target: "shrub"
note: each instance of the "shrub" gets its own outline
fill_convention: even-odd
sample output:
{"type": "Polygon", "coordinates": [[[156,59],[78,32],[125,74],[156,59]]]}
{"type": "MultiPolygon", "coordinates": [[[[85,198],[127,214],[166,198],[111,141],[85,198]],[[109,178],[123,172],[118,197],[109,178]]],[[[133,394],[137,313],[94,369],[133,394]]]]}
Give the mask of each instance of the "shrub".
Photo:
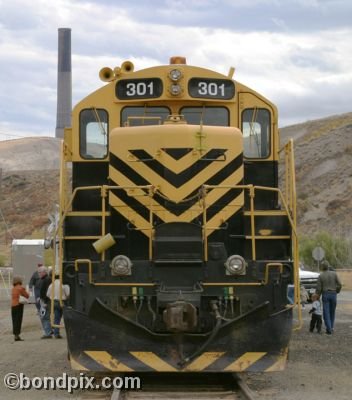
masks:
{"type": "Polygon", "coordinates": [[[4,267],[6,263],[6,257],[4,255],[0,255],[0,267],[4,267]]]}
{"type": "Polygon", "coordinates": [[[344,238],[343,237],[333,236],[327,232],[321,231],[312,236],[304,235],[299,239],[299,249],[301,261],[308,265],[313,265],[317,264],[312,255],[313,249],[318,246],[323,248],[325,252],[325,258],[334,268],[341,268],[350,265],[352,261],[351,241],[344,238]]]}

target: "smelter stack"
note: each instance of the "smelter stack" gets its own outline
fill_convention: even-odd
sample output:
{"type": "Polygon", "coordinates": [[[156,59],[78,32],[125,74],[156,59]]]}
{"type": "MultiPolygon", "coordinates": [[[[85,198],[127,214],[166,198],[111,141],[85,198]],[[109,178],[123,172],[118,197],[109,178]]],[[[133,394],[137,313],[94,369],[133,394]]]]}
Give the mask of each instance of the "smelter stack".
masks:
{"type": "Polygon", "coordinates": [[[71,59],[71,28],[58,28],[58,69],[57,92],[57,118],[55,136],[57,138],[64,138],[64,128],[71,126],[72,93],[72,82],[71,59]]]}

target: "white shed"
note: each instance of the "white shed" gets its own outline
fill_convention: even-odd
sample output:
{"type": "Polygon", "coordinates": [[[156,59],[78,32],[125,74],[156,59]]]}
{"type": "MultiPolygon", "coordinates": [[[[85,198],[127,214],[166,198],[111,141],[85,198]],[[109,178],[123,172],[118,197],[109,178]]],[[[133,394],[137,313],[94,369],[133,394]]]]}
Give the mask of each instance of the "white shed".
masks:
{"type": "Polygon", "coordinates": [[[23,283],[25,286],[28,285],[30,279],[34,271],[36,271],[38,263],[44,264],[44,239],[14,239],[12,242],[12,254],[11,258],[13,270],[13,276],[17,275],[22,276],[24,280],[23,283]]]}

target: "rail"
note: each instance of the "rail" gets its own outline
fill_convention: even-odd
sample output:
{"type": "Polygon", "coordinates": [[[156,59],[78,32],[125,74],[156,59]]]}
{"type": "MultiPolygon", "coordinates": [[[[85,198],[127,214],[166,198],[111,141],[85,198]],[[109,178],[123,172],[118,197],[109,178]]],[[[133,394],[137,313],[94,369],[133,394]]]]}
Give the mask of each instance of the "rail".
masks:
{"type": "MultiPolygon", "coordinates": [[[[160,380],[160,373],[151,373],[143,377],[142,384],[143,382],[142,392],[137,390],[118,389],[102,390],[97,393],[86,392],[82,394],[81,400],[103,399],[108,400],[135,400],[143,398],[152,400],[181,399],[203,400],[215,399],[234,400],[238,399],[255,400],[259,398],[257,393],[252,389],[248,385],[244,378],[239,374],[235,373],[231,374],[212,373],[182,374],[165,374],[160,380]]],[[[98,375],[94,378],[99,380],[100,376],[98,375]]],[[[122,379],[125,375],[119,375],[122,379]]]]}

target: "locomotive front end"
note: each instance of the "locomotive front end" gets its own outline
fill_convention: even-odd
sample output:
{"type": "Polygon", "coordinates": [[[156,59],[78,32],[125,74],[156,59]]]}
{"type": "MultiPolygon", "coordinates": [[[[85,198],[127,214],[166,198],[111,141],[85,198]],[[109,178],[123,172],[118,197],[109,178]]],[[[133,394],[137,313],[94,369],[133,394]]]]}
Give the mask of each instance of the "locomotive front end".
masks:
{"type": "MultiPolygon", "coordinates": [[[[66,131],[64,157],[72,163],[72,198],[63,205],[62,274],[64,282],[70,285],[72,296],[64,311],[65,323],[72,368],[82,370],[127,372],[209,372],[276,371],[284,368],[292,327],[292,306],[287,304],[287,285],[294,282],[296,257],[294,202],[283,195],[278,187],[277,113],[275,106],[257,93],[225,76],[205,69],[185,66],[180,59],[178,65],[157,67],[135,72],[132,63],[125,63],[119,68],[101,70],[101,76],[108,84],[82,101],[75,109],[72,129],[66,131]]],[[[293,193],[290,182],[287,193],[293,193]]]]}

